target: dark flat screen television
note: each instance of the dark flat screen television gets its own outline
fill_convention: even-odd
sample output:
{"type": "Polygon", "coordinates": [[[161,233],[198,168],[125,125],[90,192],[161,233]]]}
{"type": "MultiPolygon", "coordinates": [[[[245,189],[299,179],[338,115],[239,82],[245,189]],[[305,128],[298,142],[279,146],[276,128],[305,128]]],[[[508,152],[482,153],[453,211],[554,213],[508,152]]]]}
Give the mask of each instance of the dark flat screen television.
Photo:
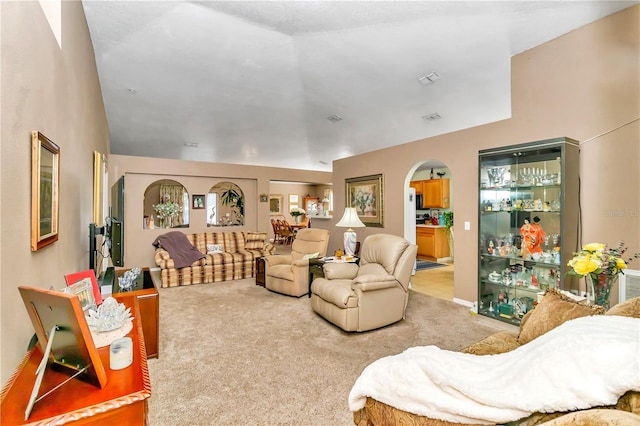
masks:
{"type": "Polygon", "coordinates": [[[111,207],[110,228],[108,238],[110,241],[110,254],[113,266],[124,267],[124,194],[125,190],[124,179],[122,175],[111,188],[111,207]]]}
{"type": "MultiPolygon", "coordinates": [[[[121,176],[111,188],[111,196],[109,214],[105,221],[105,225],[101,226],[91,223],[89,227],[89,239],[90,245],[89,268],[94,270],[100,282],[103,275],[100,264],[103,257],[102,250],[97,247],[96,235],[104,235],[103,244],[108,250],[108,255],[113,266],[124,267],[124,176],[121,176]]],[[[113,275],[113,267],[108,267],[104,275],[113,275]]]]}

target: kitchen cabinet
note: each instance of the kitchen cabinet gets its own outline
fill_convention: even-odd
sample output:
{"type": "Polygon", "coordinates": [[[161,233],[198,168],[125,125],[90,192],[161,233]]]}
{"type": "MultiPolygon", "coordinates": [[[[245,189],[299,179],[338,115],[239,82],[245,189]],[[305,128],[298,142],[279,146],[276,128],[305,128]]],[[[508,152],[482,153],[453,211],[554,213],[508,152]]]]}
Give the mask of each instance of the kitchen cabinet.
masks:
{"type": "Polygon", "coordinates": [[[417,195],[418,194],[422,194],[422,190],[423,186],[422,181],[411,181],[410,183],[410,187],[415,189],[417,195]]]}
{"type": "Polygon", "coordinates": [[[416,226],[416,242],[418,246],[418,257],[434,261],[449,257],[449,248],[446,229],[445,227],[421,226],[416,226]]]}
{"type": "Polygon", "coordinates": [[[479,173],[478,298],[478,310],[479,314],[517,325],[524,314],[534,307],[538,294],[548,288],[577,289],[577,281],[571,276],[567,276],[567,263],[571,258],[578,241],[577,229],[579,205],[578,142],[567,138],[558,138],[549,140],[479,151],[479,173]]]}
{"type": "Polygon", "coordinates": [[[450,208],[450,180],[447,178],[441,178],[439,179],[434,179],[421,181],[422,183],[423,204],[423,208],[450,208]]]}

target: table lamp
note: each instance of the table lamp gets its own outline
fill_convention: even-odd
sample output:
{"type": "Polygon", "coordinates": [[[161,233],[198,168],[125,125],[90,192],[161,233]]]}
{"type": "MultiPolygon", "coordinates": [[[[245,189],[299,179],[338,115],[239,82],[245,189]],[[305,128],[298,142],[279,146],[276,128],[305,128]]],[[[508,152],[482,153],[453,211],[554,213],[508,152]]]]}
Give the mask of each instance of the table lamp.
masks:
{"type": "Polygon", "coordinates": [[[356,209],[352,207],[346,207],[343,216],[340,221],[335,225],[338,227],[347,227],[348,229],[344,233],[344,245],[345,255],[349,256],[353,256],[355,251],[357,238],[356,232],[351,228],[360,227],[365,227],[365,225],[359,218],[356,209]]]}

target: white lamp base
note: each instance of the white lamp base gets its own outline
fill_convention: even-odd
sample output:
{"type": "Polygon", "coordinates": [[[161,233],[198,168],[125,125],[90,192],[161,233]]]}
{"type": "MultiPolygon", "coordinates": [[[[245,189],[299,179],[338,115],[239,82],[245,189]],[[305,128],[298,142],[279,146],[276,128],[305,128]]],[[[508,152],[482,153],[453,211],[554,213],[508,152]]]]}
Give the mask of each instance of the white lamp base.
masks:
{"type": "Polygon", "coordinates": [[[356,245],[357,237],[356,232],[350,228],[344,232],[344,245],[345,255],[350,256],[354,256],[356,245]]]}

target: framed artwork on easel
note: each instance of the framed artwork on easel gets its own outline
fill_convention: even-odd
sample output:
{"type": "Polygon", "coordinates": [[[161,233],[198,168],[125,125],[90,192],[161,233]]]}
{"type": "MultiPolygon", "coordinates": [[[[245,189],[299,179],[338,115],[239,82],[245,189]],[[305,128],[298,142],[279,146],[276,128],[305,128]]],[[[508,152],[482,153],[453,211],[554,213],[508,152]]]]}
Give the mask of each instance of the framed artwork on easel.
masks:
{"type": "Polygon", "coordinates": [[[37,371],[37,375],[24,418],[28,419],[32,408],[39,400],[38,393],[42,378],[47,368],[52,368],[64,374],[70,375],[68,380],[76,378],[101,388],[107,384],[107,375],[94,342],[82,308],[80,300],[77,295],[25,286],[20,286],[19,290],[38,339],[38,344],[44,356],[37,371]]]}

